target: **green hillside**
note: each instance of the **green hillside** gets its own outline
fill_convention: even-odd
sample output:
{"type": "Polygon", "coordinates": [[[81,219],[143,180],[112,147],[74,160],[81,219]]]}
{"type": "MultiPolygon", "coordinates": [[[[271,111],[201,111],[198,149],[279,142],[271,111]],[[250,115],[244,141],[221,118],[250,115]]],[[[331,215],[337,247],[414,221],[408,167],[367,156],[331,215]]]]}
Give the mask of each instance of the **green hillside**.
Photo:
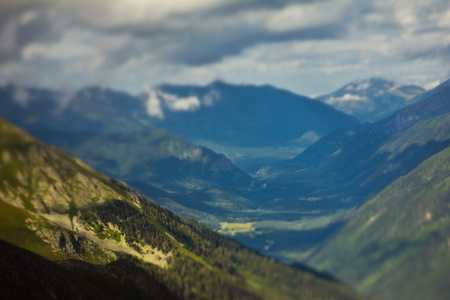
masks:
{"type": "Polygon", "coordinates": [[[418,299],[447,299],[450,292],[450,225],[450,148],[446,148],[425,161],[409,173],[397,179],[356,211],[346,226],[318,252],[308,261],[315,266],[333,272],[365,293],[378,299],[418,299]]]}
{"type": "MultiPolygon", "coordinates": [[[[352,291],[335,280],[306,268],[290,267],[255,253],[236,242],[224,237],[193,220],[183,220],[169,211],[165,210],[138,196],[124,184],[92,170],[78,160],[68,157],[37,141],[8,123],[0,120],[0,238],[21,247],[54,260],[76,259],[91,263],[104,264],[123,258],[146,270],[158,282],[180,298],[209,299],[363,299],[352,291]]],[[[18,275],[27,277],[27,269],[18,275]]]]}
{"type": "Polygon", "coordinates": [[[168,130],[160,129],[140,132],[109,135],[103,135],[83,133],[64,133],[52,131],[37,131],[32,133],[47,143],[67,150],[81,158],[95,169],[114,177],[132,181],[142,182],[155,185],[166,190],[193,190],[216,186],[249,187],[253,179],[235,166],[223,155],[215,153],[207,148],[194,145],[168,130]]]}

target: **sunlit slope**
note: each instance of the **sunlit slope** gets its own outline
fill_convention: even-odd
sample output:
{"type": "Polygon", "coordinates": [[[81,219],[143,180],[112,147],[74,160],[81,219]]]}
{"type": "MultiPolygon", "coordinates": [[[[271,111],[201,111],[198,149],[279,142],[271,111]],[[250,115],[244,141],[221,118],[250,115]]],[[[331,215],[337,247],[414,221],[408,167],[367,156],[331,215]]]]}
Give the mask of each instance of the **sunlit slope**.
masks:
{"type": "Polygon", "coordinates": [[[68,157],[37,141],[8,123],[0,121],[1,192],[0,197],[0,238],[54,260],[73,258],[102,265],[123,258],[143,268],[172,293],[181,297],[200,299],[360,299],[362,298],[341,284],[315,272],[292,268],[260,255],[192,220],[183,220],[172,213],[142,199],[124,184],[91,170],[81,162],[68,157]]]}
{"type": "Polygon", "coordinates": [[[422,163],[408,174],[397,179],[359,209],[344,228],[315,255],[310,260],[314,265],[337,274],[347,281],[358,287],[360,291],[379,299],[447,299],[450,292],[450,222],[450,149],[446,148],[422,163]]]}

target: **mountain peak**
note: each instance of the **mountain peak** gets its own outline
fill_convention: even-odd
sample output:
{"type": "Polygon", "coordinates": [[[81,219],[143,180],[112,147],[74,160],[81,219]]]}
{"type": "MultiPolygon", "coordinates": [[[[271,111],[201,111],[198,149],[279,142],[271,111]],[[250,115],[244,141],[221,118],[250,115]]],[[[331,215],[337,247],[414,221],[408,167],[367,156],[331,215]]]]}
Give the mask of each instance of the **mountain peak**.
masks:
{"type": "Polygon", "coordinates": [[[349,83],[331,94],[321,96],[316,99],[332,106],[337,109],[354,116],[363,122],[373,122],[381,119],[409,104],[411,99],[424,91],[422,88],[413,85],[403,86],[383,78],[375,77],[362,80],[356,80],[349,83]]]}

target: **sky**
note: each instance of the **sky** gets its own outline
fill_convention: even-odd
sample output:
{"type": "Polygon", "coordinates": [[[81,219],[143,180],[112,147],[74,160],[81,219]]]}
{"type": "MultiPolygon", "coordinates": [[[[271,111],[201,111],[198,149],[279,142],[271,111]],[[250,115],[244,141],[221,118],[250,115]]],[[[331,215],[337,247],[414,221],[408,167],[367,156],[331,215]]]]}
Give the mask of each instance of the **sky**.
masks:
{"type": "Polygon", "coordinates": [[[295,1],[281,0],[105,0],[0,0],[0,84],[46,87],[59,90],[73,90],[86,86],[99,85],[136,94],[162,83],[205,85],[217,79],[236,84],[268,84],[308,96],[314,96],[331,92],[353,80],[382,77],[404,84],[415,84],[428,89],[450,78],[450,0],[338,0],[334,1],[316,0],[295,1]]]}

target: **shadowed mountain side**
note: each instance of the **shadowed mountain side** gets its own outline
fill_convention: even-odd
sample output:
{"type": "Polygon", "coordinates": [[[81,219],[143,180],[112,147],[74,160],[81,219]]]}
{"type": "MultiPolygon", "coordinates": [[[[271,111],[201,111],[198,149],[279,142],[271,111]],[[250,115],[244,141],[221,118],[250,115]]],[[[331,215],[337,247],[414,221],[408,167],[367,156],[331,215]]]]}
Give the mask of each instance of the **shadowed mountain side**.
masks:
{"type": "Polygon", "coordinates": [[[383,130],[368,130],[348,142],[332,155],[316,166],[299,171],[276,175],[260,182],[267,182],[267,190],[290,190],[292,203],[298,202],[298,195],[305,197],[319,197],[320,201],[315,202],[316,206],[325,205],[329,205],[327,201],[336,201],[335,206],[349,207],[359,204],[371,194],[377,192],[399,176],[405,174],[415,167],[425,159],[433,155],[447,145],[450,139],[450,113],[419,122],[407,129],[389,137],[383,130]],[[294,185],[295,182],[308,184],[294,185]],[[309,185],[312,189],[306,189],[309,185]]]}
{"type": "Polygon", "coordinates": [[[449,208],[450,190],[450,151],[448,143],[446,148],[426,160],[407,174],[397,179],[357,210],[348,223],[314,255],[307,261],[336,274],[356,286],[365,293],[378,299],[394,300],[401,299],[447,299],[449,294],[450,262],[449,250],[450,214],[449,208]]]}
{"type": "Polygon", "coordinates": [[[105,265],[96,265],[74,260],[70,260],[55,262],[2,240],[0,240],[0,293],[0,298],[5,299],[153,299],[158,300],[179,299],[170,293],[165,286],[158,283],[149,273],[123,258],[105,265]]]}
{"type": "Polygon", "coordinates": [[[300,138],[309,131],[314,131],[321,136],[338,128],[348,127],[357,123],[356,119],[317,101],[269,86],[233,85],[220,82],[216,82],[206,87],[163,85],[158,88],[163,92],[181,98],[195,97],[199,99],[204,99],[210,95],[216,95],[212,105],[201,105],[191,111],[177,111],[164,109],[164,119],[159,121],[159,126],[167,128],[189,139],[203,139],[221,144],[251,147],[273,146],[285,144],[300,138]]]}

